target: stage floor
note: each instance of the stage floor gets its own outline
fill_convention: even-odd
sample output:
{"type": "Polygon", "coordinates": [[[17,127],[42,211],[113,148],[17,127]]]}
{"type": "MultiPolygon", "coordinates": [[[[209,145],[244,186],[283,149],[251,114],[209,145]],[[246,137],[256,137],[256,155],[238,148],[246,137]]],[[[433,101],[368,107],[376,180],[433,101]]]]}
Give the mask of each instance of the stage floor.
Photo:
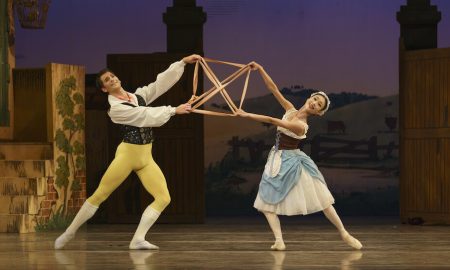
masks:
{"type": "Polygon", "coordinates": [[[54,251],[53,242],[60,233],[0,234],[0,269],[172,269],[366,269],[450,269],[450,226],[420,226],[400,225],[397,218],[342,218],[348,230],[364,244],[362,251],[354,251],[341,240],[336,230],[321,216],[310,217],[282,219],[287,250],[282,252],[269,251],[273,237],[263,217],[247,219],[230,218],[226,219],[208,219],[206,224],[194,225],[178,225],[156,224],[146,237],[149,241],[160,246],[160,251],[130,251],[127,247],[137,225],[88,225],[87,229],[82,229],[64,250],[54,251]]]}

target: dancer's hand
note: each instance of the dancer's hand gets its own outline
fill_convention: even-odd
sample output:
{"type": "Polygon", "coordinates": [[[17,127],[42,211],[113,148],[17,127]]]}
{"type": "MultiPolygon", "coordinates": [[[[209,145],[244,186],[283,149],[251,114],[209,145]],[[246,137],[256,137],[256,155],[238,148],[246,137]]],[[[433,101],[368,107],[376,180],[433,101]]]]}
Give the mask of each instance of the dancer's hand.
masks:
{"type": "Polygon", "coordinates": [[[249,67],[250,65],[251,69],[257,71],[255,70],[262,69],[262,66],[257,63],[253,61],[250,63],[249,62],[249,67]]]}
{"type": "Polygon", "coordinates": [[[242,117],[248,117],[249,115],[250,114],[246,112],[241,109],[239,109],[236,111],[236,115],[242,117]]]}
{"type": "Polygon", "coordinates": [[[182,104],[177,107],[175,113],[178,114],[189,114],[192,110],[191,105],[188,103],[184,103],[186,104],[182,104]]]}
{"type": "Polygon", "coordinates": [[[185,63],[191,64],[194,63],[202,58],[201,56],[196,54],[192,54],[192,55],[185,57],[182,59],[185,63]]]}

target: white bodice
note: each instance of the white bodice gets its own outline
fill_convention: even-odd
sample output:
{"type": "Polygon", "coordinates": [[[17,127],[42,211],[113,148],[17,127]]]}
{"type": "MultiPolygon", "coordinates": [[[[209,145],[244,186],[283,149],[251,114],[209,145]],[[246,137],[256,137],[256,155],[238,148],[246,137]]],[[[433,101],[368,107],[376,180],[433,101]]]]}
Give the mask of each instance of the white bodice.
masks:
{"type": "MultiPolygon", "coordinates": [[[[304,139],[306,138],[306,134],[308,130],[308,125],[304,121],[298,120],[299,123],[303,124],[305,129],[305,133],[304,134],[300,136],[291,131],[290,130],[283,127],[277,127],[277,130],[290,137],[298,139],[304,139]]],[[[283,115],[282,121],[283,120],[291,120],[293,115],[294,114],[298,111],[294,108],[293,108],[289,110],[283,115]]]]}

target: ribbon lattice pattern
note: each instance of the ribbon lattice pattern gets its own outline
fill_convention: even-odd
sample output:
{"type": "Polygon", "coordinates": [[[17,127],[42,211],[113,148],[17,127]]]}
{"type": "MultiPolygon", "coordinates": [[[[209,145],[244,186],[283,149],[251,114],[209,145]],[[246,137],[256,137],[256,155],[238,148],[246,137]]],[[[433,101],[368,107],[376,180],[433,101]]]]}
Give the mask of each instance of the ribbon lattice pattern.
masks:
{"type": "Polygon", "coordinates": [[[193,80],[193,94],[191,98],[188,102],[192,107],[192,112],[209,115],[222,116],[235,116],[237,111],[241,109],[246,95],[250,74],[252,70],[250,64],[240,64],[216,60],[205,58],[201,58],[195,65],[193,80]],[[199,109],[198,108],[218,93],[220,93],[224,99],[231,111],[231,113],[218,112],[199,109]],[[246,77],[239,106],[238,108],[226,90],[225,88],[238,78],[246,73],[246,77]],[[207,63],[207,62],[230,65],[233,66],[238,67],[239,69],[222,81],[219,80],[207,63]],[[199,66],[202,68],[204,73],[214,86],[210,89],[199,96],[196,95],[198,83],[198,78],[199,66]]]}

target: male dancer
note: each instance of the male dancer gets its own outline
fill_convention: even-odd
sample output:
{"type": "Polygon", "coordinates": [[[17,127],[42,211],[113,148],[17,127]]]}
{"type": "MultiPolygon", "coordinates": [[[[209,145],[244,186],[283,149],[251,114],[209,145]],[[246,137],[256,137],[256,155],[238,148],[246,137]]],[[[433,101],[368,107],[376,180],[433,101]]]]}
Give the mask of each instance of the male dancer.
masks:
{"type": "Polygon", "coordinates": [[[124,135],[123,140],[117,148],[114,159],[103,176],[98,187],[92,196],[87,199],[78,212],[71,224],[62,235],[55,240],[55,249],[61,249],[74,237],[78,228],[94,215],[100,205],[124,180],[131,172],[135,171],[145,188],[155,199],[145,210],[135,233],[129,245],[129,249],[159,249],[144,239],[147,232],[162,212],[170,202],[170,197],[165,178],[162,172],[153,159],[151,152],[153,139],[152,134],[152,127],[160,127],[176,114],[186,114],[191,112],[190,104],[182,104],[175,108],[169,106],[147,107],[150,103],[170,89],[181,78],[186,63],[194,63],[202,57],[194,54],[186,57],[181,60],[170,65],[168,69],[158,75],[156,81],[146,86],[138,88],[134,94],[126,91],[121,87],[121,82],[114,73],[106,68],[98,73],[96,83],[98,88],[108,94],[108,100],[111,107],[108,113],[113,122],[121,125],[124,135]]]}

